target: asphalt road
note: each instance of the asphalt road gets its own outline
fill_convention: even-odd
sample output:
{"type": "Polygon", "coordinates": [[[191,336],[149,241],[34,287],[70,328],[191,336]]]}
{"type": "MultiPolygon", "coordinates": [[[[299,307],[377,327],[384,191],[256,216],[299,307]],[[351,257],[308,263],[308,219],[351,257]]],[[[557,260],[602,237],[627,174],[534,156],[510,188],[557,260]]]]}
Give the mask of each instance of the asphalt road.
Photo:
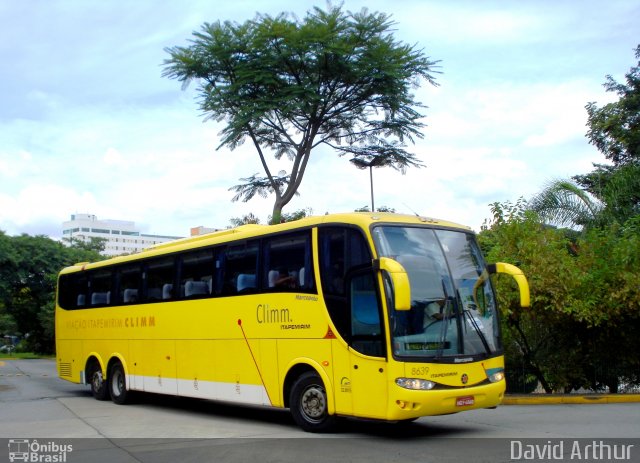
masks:
{"type": "Polygon", "coordinates": [[[233,406],[216,402],[141,394],[133,404],[124,406],[93,400],[88,387],[57,379],[54,360],[0,360],[0,461],[9,461],[11,448],[15,449],[20,439],[39,442],[34,448],[50,457],[67,443],[74,450],[64,454],[65,462],[204,461],[320,461],[360,461],[364,462],[419,461],[514,461],[527,459],[527,449],[539,452],[535,458],[560,452],[566,461],[602,461],[607,451],[628,451],[629,461],[640,461],[640,403],[582,405],[502,406],[495,410],[477,410],[448,416],[426,417],[408,425],[346,420],[331,434],[316,435],[303,432],[295,425],[287,410],[233,406]]]}

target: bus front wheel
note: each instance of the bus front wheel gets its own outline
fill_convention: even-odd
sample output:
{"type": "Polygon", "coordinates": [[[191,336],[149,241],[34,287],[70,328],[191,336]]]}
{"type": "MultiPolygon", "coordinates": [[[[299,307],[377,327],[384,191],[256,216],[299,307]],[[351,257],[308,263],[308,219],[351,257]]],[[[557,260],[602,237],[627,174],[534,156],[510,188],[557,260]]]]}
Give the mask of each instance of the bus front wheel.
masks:
{"type": "Polygon", "coordinates": [[[327,431],[334,426],[336,418],[328,413],[328,403],[326,391],[322,380],[316,372],[308,372],[301,375],[294,383],[290,395],[290,409],[295,422],[304,430],[308,432],[323,432],[327,431]]]}
{"type": "Polygon", "coordinates": [[[121,405],[127,403],[130,398],[130,393],[127,389],[126,384],[126,379],[123,367],[120,362],[116,362],[111,366],[108,377],[109,391],[113,402],[121,405]]]}

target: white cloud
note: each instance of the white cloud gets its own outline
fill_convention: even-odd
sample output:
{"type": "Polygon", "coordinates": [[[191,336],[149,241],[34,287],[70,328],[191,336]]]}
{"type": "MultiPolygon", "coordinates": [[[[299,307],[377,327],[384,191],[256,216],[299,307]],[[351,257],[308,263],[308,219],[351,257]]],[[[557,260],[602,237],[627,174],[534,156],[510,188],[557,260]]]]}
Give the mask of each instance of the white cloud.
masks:
{"type": "Polygon", "coordinates": [[[91,192],[77,192],[72,188],[50,183],[34,183],[23,188],[14,195],[0,193],[0,229],[19,230],[35,221],[45,222],[67,220],[69,215],[77,210],[94,210],[98,209],[98,203],[91,192]]]}
{"type": "MultiPolygon", "coordinates": [[[[102,218],[133,220],[155,233],[184,235],[192,225],[225,227],[230,219],[253,211],[265,221],[272,208],[272,199],[255,199],[248,203],[231,203],[230,187],[262,168],[249,142],[235,151],[216,150],[220,125],[210,121],[204,123],[194,98],[196,85],[181,93],[179,83],[160,77],[164,47],[183,44],[204,21],[250,19],[257,10],[272,14],[292,10],[302,17],[309,6],[280,0],[265,5],[255,2],[215,4],[205,0],[178,7],[153,2],[86,4],[43,2],[29,15],[21,5],[3,6],[7,25],[0,33],[0,60],[13,64],[0,78],[0,227],[11,233],[36,230],[39,223],[60,223],[75,212],[91,212],[102,218]]],[[[550,177],[587,172],[593,161],[603,160],[585,138],[586,102],[612,99],[601,87],[605,74],[622,75],[633,63],[632,50],[637,39],[634,9],[628,3],[591,1],[579,6],[559,2],[521,3],[461,1],[453,4],[419,1],[346,0],[344,8],[356,11],[362,7],[394,13],[398,38],[424,49],[433,59],[442,59],[441,87],[417,89],[417,98],[427,104],[425,137],[413,149],[428,167],[409,170],[405,176],[390,169],[374,169],[375,204],[458,221],[477,228],[489,214],[487,203],[531,195],[550,177]]],[[[288,211],[310,206],[317,214],[350,210],[369,204],[369,175],[328,151],[315,152],[297,198],[287,207],[288,211]]]]}
{"type": "Polygon", "coordinates": [[[105,153],[103,157],[103,162],[108,166],[119,165],[123,165],[124,159],[120,152],[114,148],[108,148],[105,153]]]}

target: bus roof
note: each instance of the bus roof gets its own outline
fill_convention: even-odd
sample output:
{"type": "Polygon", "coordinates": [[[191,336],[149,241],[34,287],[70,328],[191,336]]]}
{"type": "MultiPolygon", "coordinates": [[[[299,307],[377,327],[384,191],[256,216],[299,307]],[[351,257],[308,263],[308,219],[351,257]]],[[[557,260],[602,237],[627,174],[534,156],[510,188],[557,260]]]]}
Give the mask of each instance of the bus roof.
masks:
{"type": "Polygon", "coordinates": [[[233,228],[157,244],[144,250],[130,255],[118,256],[93,263],[80,263],[64,269],[61,273],[68,273],[89,268],[95,268],[118,263],[123,263],[149,257],[156,256],[203,246],[212,245],[286,231],[315,226],[322,224],[348,224],[357,225],[364,229],[368,229],[374,223],[396,223],[420,225],[428,225],[439,227],[453,228],[470,231],[470,227],[447,221],[415,215],[409,215],[385,212],[352,212],[350,213],[340,213],[306,217],[299,220],[273,225],[248,224],[233,228]]]}

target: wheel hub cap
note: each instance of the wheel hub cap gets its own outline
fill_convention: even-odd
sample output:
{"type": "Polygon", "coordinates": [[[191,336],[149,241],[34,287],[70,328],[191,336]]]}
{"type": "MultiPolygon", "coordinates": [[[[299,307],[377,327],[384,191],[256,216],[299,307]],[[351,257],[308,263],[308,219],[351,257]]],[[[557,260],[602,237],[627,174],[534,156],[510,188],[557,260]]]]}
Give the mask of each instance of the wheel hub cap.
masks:
{"type": "Polygon", "coordinates": [[[307,390],[303,395],[302,399],[301,404],[303,410],[306,415],[312,418],[318,418],[322,416],[325,410],[326,403],[325,405],[324,395],[321,390],[317,389],[316,387],[312,387],[307,390]]]}

